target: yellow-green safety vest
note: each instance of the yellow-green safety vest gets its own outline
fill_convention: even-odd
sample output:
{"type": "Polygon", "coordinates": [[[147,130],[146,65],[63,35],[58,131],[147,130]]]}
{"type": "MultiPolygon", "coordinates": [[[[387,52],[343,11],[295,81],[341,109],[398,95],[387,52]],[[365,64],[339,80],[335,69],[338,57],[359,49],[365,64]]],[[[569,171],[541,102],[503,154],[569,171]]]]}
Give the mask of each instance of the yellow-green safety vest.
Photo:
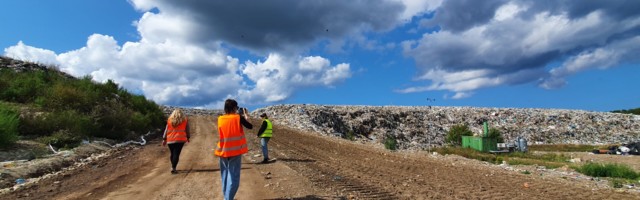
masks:
{"type": "Polygon", "coordinates": [[[272,136],[272,124],[268,119],[264,119],[265,122],[267,122],[267,126],[265,130],[260,136],[261,137],[266,137],[271,138],[272,136]]]}

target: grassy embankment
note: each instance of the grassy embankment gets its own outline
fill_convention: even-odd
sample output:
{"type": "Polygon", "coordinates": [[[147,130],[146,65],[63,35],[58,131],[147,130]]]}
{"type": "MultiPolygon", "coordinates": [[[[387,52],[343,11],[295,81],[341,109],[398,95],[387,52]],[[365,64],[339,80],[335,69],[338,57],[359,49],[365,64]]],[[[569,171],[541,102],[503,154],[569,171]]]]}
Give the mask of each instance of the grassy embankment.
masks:
{"type": "Polygon", "coordinates": [[[22,63],[32,69],[18,71],[1,65],[7,63],[8,58],[2,58],[4,62],[0,63],[0,150],[10,148],[19,140],[27,140],[51,145],[57,148],[72,148],[79,145],[84,140],[92,140],[96,138],[105,138],[119,141],[136,138],[143,134],[163,126],[165,118],[160,107],[143,96],[130,93],[110,80],[105,83],[96,83],[88,76],[78,79],[65,74],[50,66],[43,66],[32,63],[22,63]]]}

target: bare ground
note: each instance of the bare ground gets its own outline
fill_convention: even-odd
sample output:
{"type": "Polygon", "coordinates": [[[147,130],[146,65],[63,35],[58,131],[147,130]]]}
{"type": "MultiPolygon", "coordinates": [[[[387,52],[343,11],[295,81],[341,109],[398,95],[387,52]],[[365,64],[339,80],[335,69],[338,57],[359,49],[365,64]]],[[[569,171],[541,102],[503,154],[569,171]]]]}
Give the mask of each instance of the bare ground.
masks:
{"type": "MultiPolygon", "coordinates": [[[[259,144],[255,133],[258,127],[246,132],[250,145],[250,152],[243,157],[241,184],[236,199],[640,199],[640,193],[588,187],[589,182],[575,182],[568,180],[528,175],[455,157],[434,156],[419,152],[389,152],[376,145],[360,144],[340,139],[323,137],[282,127],[274,126],[274,137],[270,142],[271,156],[277,158],[277,162],[266,164],[253,164],[261,160],[259,144]]],[[[171,175],[168,148],[160,146],[158,140],[143,148],[133,147],[119,151],[102,160],[2,195],[0,199],[212,199],[222,199],[218,162],[212,151],[217,137],[214,117],[192,117],[192,143],[186,144],[182,153],[177,175],[171,175]]],[[[254,121],[254,125],[259,125],[259,121],[254,121]]]]}

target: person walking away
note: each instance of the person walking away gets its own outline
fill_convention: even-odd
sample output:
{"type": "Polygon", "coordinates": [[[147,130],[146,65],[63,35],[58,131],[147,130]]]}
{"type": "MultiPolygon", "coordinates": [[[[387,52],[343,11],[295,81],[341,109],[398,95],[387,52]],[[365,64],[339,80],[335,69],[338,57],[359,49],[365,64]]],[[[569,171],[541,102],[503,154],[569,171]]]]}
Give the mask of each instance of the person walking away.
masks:
{"type": "Polygon", "coordinates": [[[262,124],[258,132],[257,136],[262,139],[260,141],[262,149],[263,156],[264,160],[260,163],[268,163],[270,160],[268,154],[268,143],[269,141],[272,137],[272,124],[268,118],[267,114],[263,112],[260,116],[263,120],[262,124]]]}
{"type": "Polygon", "coordinates": [[[223,195],[225,200],[233,200],[239,187],[242,155],[248,152],[246,140],[242,126],[252,130],[253,125],[247,121],[248,115],[248,111],[245,109],[241,109],[238,115],[238,106],[236,101],[232,99],[228,99],[225,101],[224,110],[225,114],[219,117],[218,118],[218,126],[219,140],[214,154],[219,157],[219,161],[221,176],[221,183],[223,195]]]}
{"type": "Polygon", "coordinates": [[[163,136],[163,141],[162,145],[164,146],[168,144],[170,151],[170,159],[172,167],[171,171],[172,175],[177,173],[177,166],[179,159],[180,154],[183,147],[185,143],[189,142],[190,136],[188,119],[187,118],[180,109],[175,109],[168,118],[166,127],[163,136]]]}

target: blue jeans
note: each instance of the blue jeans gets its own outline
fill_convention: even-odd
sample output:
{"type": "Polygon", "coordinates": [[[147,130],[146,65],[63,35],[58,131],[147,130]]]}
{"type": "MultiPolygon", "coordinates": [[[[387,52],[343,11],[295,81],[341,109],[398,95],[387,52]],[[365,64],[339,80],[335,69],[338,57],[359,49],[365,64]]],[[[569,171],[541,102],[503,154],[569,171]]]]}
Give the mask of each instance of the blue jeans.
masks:
{"type": "Polygon", "coordinates": [[[270,139],[269,137],[264,137],[266,138],[261,138],[261,144],[263,156],[264,160],[268,160],[269,159],[268,154],[268,147],[267,145],[270,139]]]}
{"type": "Polygon", "coordinates": [[[219,160],[219,164],[221,173],[221,177],[222,181],[221,180],[222,191],[224,195],[224,200],[233,200],[239,187],[240,176],[241,168],[242,155],[235,156],[226,158],[220,157],[219,160]]]}

